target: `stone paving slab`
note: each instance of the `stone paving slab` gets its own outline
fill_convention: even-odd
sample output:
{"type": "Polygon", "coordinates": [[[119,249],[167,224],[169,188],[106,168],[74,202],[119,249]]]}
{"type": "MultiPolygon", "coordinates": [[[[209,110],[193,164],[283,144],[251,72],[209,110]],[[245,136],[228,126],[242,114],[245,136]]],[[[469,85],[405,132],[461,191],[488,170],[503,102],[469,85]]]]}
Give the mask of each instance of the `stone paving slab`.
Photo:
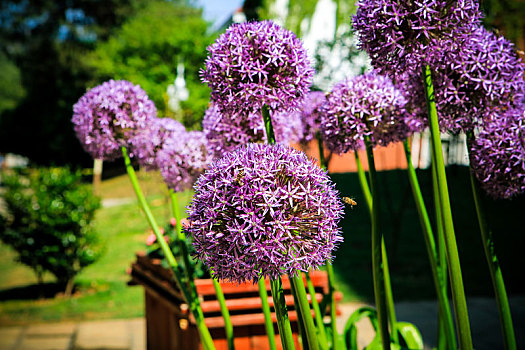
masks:
{"type": "Polygon", "coordinates": [[[4,328],[0,328],[0,350],[10,350],[15,348],[15,347],[22,338],[23,327],[8,327],[4,328]]]}
{"type": "Polygon", "coordinates": [[[104,320],[102,321],[92,321],[79,323],[75,342],[72,350],[129,350],[131,347],[131,338],[129,322],[128,320],[104,320]]]}
{"type": "Polygon", "coordinates": [[[18,348],[15,349],[19,350],[67,350],[71,348],[71,336],[51,336],[47,335],[43,337],[24,337],[24,338],[18,348]]]}
{"type": "Polygon", "coordinates": [[[76,329],[76,323],[56,323],[54,324],[45,324],[31,325],[27,328],[25,332],[25,336],[31,337],[62,336],[72,336],[76,329]]]}

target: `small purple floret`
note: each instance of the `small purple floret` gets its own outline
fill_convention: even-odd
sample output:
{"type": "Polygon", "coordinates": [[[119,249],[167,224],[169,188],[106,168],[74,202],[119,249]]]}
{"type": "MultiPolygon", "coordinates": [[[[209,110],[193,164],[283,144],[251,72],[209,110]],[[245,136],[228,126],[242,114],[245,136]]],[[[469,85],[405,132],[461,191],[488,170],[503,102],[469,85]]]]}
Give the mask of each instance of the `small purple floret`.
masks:
{"type": "Polygon", "coordinates": [[[72,120],[76,134],[86,152],[96,159],[113,160],[121,157],[121,146],[127,146],[128,141],[138,130],[146,127],[150,120],[156,116],[156,109],[154,104],[140,87],[127,81],[118,81],[110,80],[90,90],[80,98],[73,108],[74,112],[72,120]]]}
{"type": "Polygon", "coordinates": [[[214,272],[214,276],[222,280],[240,282],[251,281],[255,283],[261,278],[268,277],[274,279],[283,274],[295,275],[299,272],[319,267],[332,259],[332,252],[343,239],[338,224],[343,214],[343,205],[333,184],[326,172],[319,168],[304,153],[279,144],[249,144],[226,154],[212,163],[210,167],[197,181],[194,187],[195,194],[188,208],[188,218],[192,224],[188,230],[192,236],[196,255],[214,272]]]}

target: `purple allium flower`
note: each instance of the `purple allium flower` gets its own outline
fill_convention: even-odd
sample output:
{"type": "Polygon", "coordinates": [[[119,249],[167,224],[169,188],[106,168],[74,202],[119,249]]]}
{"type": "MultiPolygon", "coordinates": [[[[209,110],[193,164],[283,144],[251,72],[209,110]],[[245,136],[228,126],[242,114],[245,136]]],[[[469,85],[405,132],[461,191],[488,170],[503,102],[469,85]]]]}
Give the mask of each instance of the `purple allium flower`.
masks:
{"type": "Polygon", "coordinates": [[[190,189],[195,181],[208,166],[212,160],[213,156],[204,133],[200,131],[191,131],[178,133],[172,137],[165,139],[162,147],[157,153],[157,163],[164,180],[168,186],[176,192],[190,189]]]}
{"type": "Polygon", "coordinates": [[[211,95],[221,111],[229,114],[239,112],[244,114],[248,111],[259,112],[264,104],[274,110],[295,107],[300,99],[309,89],[312,82],[314,70],[301,41],[291,32],[282,28],[270,21],[233,24],[208,48],[209,55],[205,63],[205,67],[201,72],[202,79],[212,90],[211,95]]]}
{"type": "Polygon", "coordinates": [[[362,48],[367,51],[372,61],[372,65],[382,73],[392,74],[412,67],[418,69],[426,64],[438,64],[442,58],[444,52],[456,50],[459,42],[465,39],[461,36],[469,33],[480,24],[481,14],[476,0],[420,0],[416,1],[398,0],[359,0],[357,13],[353,18],[353,25],[357,32],[362,48]]]}
{"type": "Polygon", "coordinates": [[[280,144],[250,144],[227,154],[213,162],[209,169],[198,179],[194,187],[195,194],[188,208],[188,218],[191,224],[188,230],[192,235],[196,256],[208,266],[219,279],[241,282],[250,281],[256,282],[263,277],[275,278],[283,274],[295,275],[299,272],[319,267],[332,258],[331,253],[343,239],[338,223],[343,215],[343,205],[333,184],[325,171],[316,166],[304,153],[280,144]]]}
{"type": "Polygon", "coordinates": [[[300,115],[303,125],[303,136],[300,142],[307,143],[315,138],[316,133],[320,131],[321,123],[321,111],[320,109],[323,103],[325,103],[326,99],[325,93],[320,91],[313,91],[308,94],[303,101],[300,107],[298,112],[300,115]]]}
{"type": "Polygon", "coordinates": [[[385,76],[377,75],[374,71],[342,81],[336,85],[327,97],[327,101],[322,107],[322,136],[329,150],[340,154],[363,147],[364,137],[368,135],[371,144],[385,146],[392,142],[399,141],[405,139],[411,131],[405,122],[407,114],[404,108],[406,101],[401,91],[395,88],[391,80],[385,76]]]}
{"type": "MultiPolygon", "coordinates": [[[[220,157],[224,151],[232,151],[239,146],[250,143],[267,142],[266,131],[261,113],[235,114],[221,113],[216,105],[212,104],[207,110],[202,123],[204,132],[214,153],[220,157]]],[[[293,111],[289,112],[270,112],[275,135],[277,142],[285,144],[298,141],[302,138],[303,128],[299,113],[293,111]]]]}
{"type": "Polygon", "coordinates": [[[74,113],[72,120],[76,134],[86,152],[96,159],[113,160],[121,156],[121,146],[127,146],[127,141],[139,129],[145,128],[150,119],[156,117],[156,109],[154,104],[148,97],[144,90],[128,81],[117,81],[111,80],[93,88],[83,95],[73,107],[74,113]]]}
{"type": "Polygon", "coordinates": [[[471,167],[482,186],[489,195],[495,198],[508,198],[525,192],[525,105],[520,109],[509,110],[506,114],[484,121],[483,128],[476,136],[475,140],[469,147],[471,167]]]}
{"type": "Polygon", "coordinates": [[[435,72],[436,100],[442,128],[456,131],[460,129],[467,130],[473,130],[486,118],[495,114],[503,114],[508,110],[518,107],[522,104],[525,97],[525,85],[524,80],[525,66],[515,50],[514,45],[503,37],[486,30],[480,26],[469,38],[458,51],[447,53],[447,65],[435,72]]]}
{"type": "Polygon", "coordinates": [[[179,134],[187,132],[184,125],[174,119],[168,118],[153,118],[148,123],[145,129],[139,130],[133,137],[129,139],[130,155],[136,159],[137,159],[138,163],[147,170],[153,170],[158,169],[156,158],[157,151],[161,149],[165,141],[169,139],[178,137],[179,134]]]}

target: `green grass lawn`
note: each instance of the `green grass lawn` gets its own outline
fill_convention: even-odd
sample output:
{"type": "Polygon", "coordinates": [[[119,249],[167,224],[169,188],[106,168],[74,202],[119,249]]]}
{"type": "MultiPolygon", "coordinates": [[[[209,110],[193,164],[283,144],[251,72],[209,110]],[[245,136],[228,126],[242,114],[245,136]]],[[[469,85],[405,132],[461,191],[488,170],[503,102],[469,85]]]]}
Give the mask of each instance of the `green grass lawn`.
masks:
{"type": "MultiPolygon", "coordinates": [[[[9,325],[50,321],[132,317],[144,315],[143,291],[140,286],[127,286],[128,277],[126,270],[134,259],[135,252],[144,249],[148,225],[137,204],[133,203],[100,209],[96,218],[96,228],[106,242],[106,252],[98,262],[87,268],[76,278],[77,294],[68,300],[62,297],[35,299],[35,278],[30,269],[14,262],[15,254],[7,247],[0,244],[0,325],[9,325]]],[[[412,196],[405,171],[379,172],[379,185],[382,191],[383,228],[387,244],[395,300],[433,299],[434,295],[428,262],[412,196]]],[[[333,178],[342,195],[355,198],[359,204],[352,209],[347,206],[345,217],[342,223],[345,240],[338,249],[334,263],[338,287],[344,294],[344,300],[373,301],[370,251],[370,222],[368,212],[355,174],[333,174],[333,178]]],[[[492,296],[491,286],[482,249],[474,208],[471,197],[467,168],[448,168],[449,183],[457,236],[466,290],[469,295],[492,296]]],[[[489,219],[494,229],[496,245],[510,295],[525,293],[521,280],[521,268],[525,263],[525,258],[520,249],[525,246],[522,215],[525,211],[525,196],[509,201],[488,201],[489,219]]],[[[158,174],[139,173],[158,223],[164,225],[171,216],[165,190],[158,174]]],[[[104,198],[117,198],[134,197],[127,176],[119,176],[102,182],[101,191],[104,198]]],[[[421,184],[428,204],[431,197],[429,171],[419,171],[421,184]]],[[[181,206],[185,206],[190,200],[190,192],[180,195],[181,206]]],[[[46,282],[52,283],[52,276],[46,276],[46,282]]]]}

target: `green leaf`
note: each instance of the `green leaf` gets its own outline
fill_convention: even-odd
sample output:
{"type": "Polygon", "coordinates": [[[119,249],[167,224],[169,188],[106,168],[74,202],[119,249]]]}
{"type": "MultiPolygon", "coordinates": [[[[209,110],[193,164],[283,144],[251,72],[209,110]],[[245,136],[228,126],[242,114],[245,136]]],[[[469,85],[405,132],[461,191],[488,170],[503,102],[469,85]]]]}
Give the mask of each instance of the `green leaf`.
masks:
{"type": "Polygon", "coordinates": [[[416,326],[410,323],[406,322],[397,322],[396,327],[398,332],[405,344],[404,344],[403,348],[408,349],[423,349],[424,345],[421,333],[416,326]]]}
{"type": "MultiPolygon", "coordinates": [[[[353,312],[345,324],[345,328],[343,334],[347,349],[350,350],[357,349],[357,322],[364,318],[368,318],[377,334],[378,327],[377,313],[375,309],[371,307],[366,306],[360,308],[353,312]]],[[[379,337],[377,335],[369,346],[379,337]]]]}

